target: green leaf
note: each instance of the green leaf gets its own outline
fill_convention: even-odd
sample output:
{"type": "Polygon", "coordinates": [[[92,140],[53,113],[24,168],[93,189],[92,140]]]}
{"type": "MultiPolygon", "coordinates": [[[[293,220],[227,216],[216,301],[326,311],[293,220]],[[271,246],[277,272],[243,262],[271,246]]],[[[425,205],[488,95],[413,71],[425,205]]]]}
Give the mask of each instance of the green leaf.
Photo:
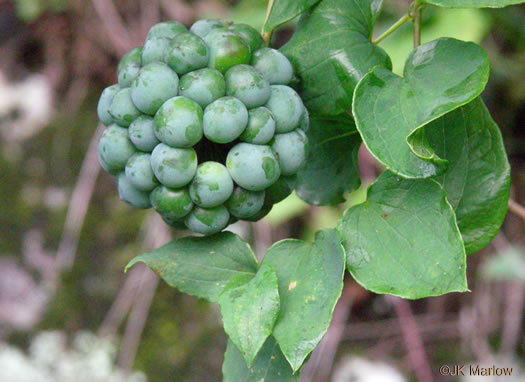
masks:
{"type": "Polygon", "coordinates": [[[462,234],[467,253],[473,253],[488,245],[496,235],[506,215],[510,189],[510,169],[501,133],[482,100],[478,97],[468,104],[432,122],[424,128],[426,137],[436,154],[450,162],[445,174],[436,179],[444,186],[449,201],[455,210],[459,228],[462,234]]]}
{"type": "Polygon", "coordinates": [[[308,130],[306,134],[308,138],[307,154],[305,164],[297,174],[296,191],[299,197],[308,203],[315,205],[335,205],[345,201],[344,194],[358,189],[361,184],[360,180],[357,155],[361,143],[361,139],[355,127],[355,123],[351,117],[347,116],[346,121],[342,122],[323,119],[312,119],[308,130]]]}
{"type": "Polygon", "coordinates": [[[249,368],[267,338],[271,335],[279,310],[279,300],[277,276],[271,267],[263,264],[255,276],[247,275],[239,275],[235,277],[227,284],[219,298],[219,302],[225,330],[231,340],[241,352],[249,368]]]}
{"type": "Polygon", "coordinates": [[[347,268],[358,283],[368,290],[378,293],[389,294],[411,299],[442,295],[450,292],[467,290],[466,271],[466,256],[460,232],[457,226],[454,211],[446,199],[445,193],[437,182],[431,179],[415,180],[403,179],[388,171],[380,176],[368,191],[368,201],[347,210],[339,224],[339,228],[344,238],[343,244],[347,255],[347,268]]]}
{"type": "Polygon", "coordinates": [[[294,374],[286,360],[274,338],[269,337],[255,359],[251,367],[247,367],[245,362],[241,353],[230,340],[228,344],[222,369],[224,378],[222,382],[296,382],[299,378],[299,373],[294,374]]]}
{"type": "Polygon", "coordinates": [[[419,47],[410,54],[404,69],[404,79],[383,68],[376,68],[362,79],[356,88],[353,103],[353,110],[357,127],[367,147],[374,157],[394,173],[407,178],[422,178],[437,175],[446,168],[446,162],[437,156],[427,144],[420,129],[424,125],[457,108],[471,101],[481,93],[487,83],[489,72],[489,64],[486,54],[478,45],[449,38],[442,38],[419,47]]]}
{"type": "Polygon", "coordinates": [[[273,30],[277,27],[291,20],[310,8],[321,0],[274,0],[268,19],[264,27],[264,32],[269,32],[273,30]]]}
{"type": "Polygon", "coordinates": [[[216,302],[225,285],[234,277],[238,275],[254,275],[257,270],[257,261],[253,252],[248,244],[233,233],[225,231],[208,237],[187,237],[173,241],[151,252],[137,256],[127,265],[126,271],[136,263],[143,262],[156,273],[169,285],[177,288],[183,292],[197,297],[204,298],[212,302],[216,302]]]}
{"type": "Polygon", "coordinates": [[[422,3],[425,3],[448,8],[500,8],[515,4],[525,3],[523,0],[422,0],[422,3]]]}
{"type": "Polygon", "coordinates": [[[330,323],[335,305],[341,294],[343,285],[344,267],[344,254],[339,233],[332,229],[317,232],[314,245],[298,240],[284,240],[275,244],[269,249],[261,264],[270,264],[276,272],[279,282],[279,293],[281,301],[280,312],[273,333],[283,353],[295,372],[300,368],[305,359],[318,344],[326,332],[330,323]]]}
{"type": "Polygon", "coordinates": [[[350,110],[353,90],[360,79],[375,66],[379,65],[391,69],[391,62],[385,51],[369,42],[382,1],[372,0],[324,0],[302,17],[293,38],[280,49],[291,61],[296,72],[302,79],[300,90],[301,96],[309,110],[316,114],[333,116],[350,110]]]}

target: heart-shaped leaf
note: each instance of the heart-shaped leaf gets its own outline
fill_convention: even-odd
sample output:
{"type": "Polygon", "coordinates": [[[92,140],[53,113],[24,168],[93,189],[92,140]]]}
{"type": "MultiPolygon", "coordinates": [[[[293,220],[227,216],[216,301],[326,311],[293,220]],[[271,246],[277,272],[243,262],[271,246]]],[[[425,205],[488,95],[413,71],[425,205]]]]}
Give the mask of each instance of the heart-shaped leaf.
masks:
{"type": "Polygon", "coordinates": [[[424,136],[419,129],[426,124],[455,109],[471,101],[481,93],[487,83],[489,72],[488,60],[482,48],[476,44],[443,37],[419,47],[410,54],[405,65],[404,79],[383,68],[376,68],[362,79],[356,88],[353,101],[353,110],[357,127],[369,151],[390,170],[399,175],[408,178],[425,178],[441,173],[446,167],[446,161],[438,157],[425,141],[424,136]]]}
{"type": "Polygon", "coordinates": [[[274,0],[270,13],[264,27],[264,32],[268,32],[273,30],[277,27],[291,20],[313,6],[321,0],[274,0]]]}
{"type": "Polygon", "coordinates": [[[427,141],[439,156],[450,161],[446,173],[436,179],[443,185],[449,201],[455,210],[459,228],[462,234],[467,254],[475,252],[486,246],[496,235],[506,214],[510,188],[510,168],[499,128],[492,119],[482,100],[478,97],[470,103],[447,114],[427,125],[424,129],[427,141]]]}
{"type": "Polygon", "coordinates": [[[500,8],[515,4],[519,4],[525,2],[522,0],[422,0],[422,3],[425,3],[448,8],[500,8]]]}
{"type": "Polygon", "coordinates": [[[431,179],[413,180],[401,178],[388,171],[381,175],[369,189],[367,201],[347,210],[339,224],[339,228],[344,238],[343,244],[346,251],[348,269],[357,282],[370,291],[414,299],[445,294],[450,292],[467,290],[466,277],[466,256],[461,235],[457,226],[454,211],[446,199],[446,194],[437,182],[431,179]]]}
{"type": "Polygon", "coordinates": [[[344,270],[344,254],[339,233],[335,230],[325,230],[317,232],[313,246],[300,240],[284,240],[273,245],[266,254],[261,264],[270,264],[277,274],[279,284],[280,312],[274,328],[273,335],[294,372],[299,370],[305,359],[318,344],[326,332],[331,321],[333,311],[342,291],[344,270]]]}
{"type": "Polygon", "coordinates": [[[361,184],[360,180],[357,155],[362,140],[355,128],[355,124],[351,116],[347,115],[344,120],[336,121],[312,118],[309,128],[306,134],[309,141],[305,165],[297,174],[296,192],[299,197],[308,203],[315,205],[335,205],[345,201],[344,195],[358,188],[361,184]]]}
{"type": "Polygon", "coordinates": [[[222,369],[224,378],[222,382],[296,382],[299,378],[299,373],[294,374],[291,368],[276,342],[274,338],[269,337],[262,348],[257,355],[251,367],[247,367],[245,362],[241,353],[230,340],[228,343],[227,348],[222,369]]]}
{"type": "Polygon", "coordinates": [[[225,330],[231,340],[241,352],[248,366],[251,367],[253,361],[268,337],[272,332],[279,310],[279,300],[277,276],[269,265],[262,265],[255,276],[247,275],[240,275],[235,277],[227,284],[219,298],[219,302],[225,330]]]}
{"type": "Polygon", "coordinates": [[[138,262],[143,262],[163,279],[169,286],[177,288],[184,293],[203,298],[215,303],[226,285],[234,277],[238,275],[254,275],[257,270],[257,261],[253,252],[247,243],[231,232],[222,232],[215,235],[204,237],[187,237],[173,241],[151,252],[136,256],[126,267],[126,271],[138,262]]]}
{"type": "Polygon", "coordinates": [[[375,0],[324,0],[303,16],[292,38],[281,50],[290,60],[301,79],[300,94],[308,109],[318,115],[329,116],[337,115],[350,110],[353,91],[358,81],[373,67],[378,65],[391,69],[391,62],[385,51],[371,43],[370,39],[381,5],[381,1],[375,0]]]}

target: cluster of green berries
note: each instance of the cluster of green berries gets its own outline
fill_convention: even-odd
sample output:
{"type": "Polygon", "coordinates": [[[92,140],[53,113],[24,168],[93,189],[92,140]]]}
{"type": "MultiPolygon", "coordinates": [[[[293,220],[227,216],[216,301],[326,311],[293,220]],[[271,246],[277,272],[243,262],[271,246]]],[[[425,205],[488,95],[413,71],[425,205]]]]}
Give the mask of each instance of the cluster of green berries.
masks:
{"type": "Polygon", "coordinates": [[[116,176],[120,198],[136,208],[154,208],[168,224],[178,228],[186,227],[195,232],[207,235],[218,232],[237,219],[255,221],[266,215],[274,204],[285,198],[294,189],[294,176],[304,162],[307,140],[304,132],[308,127],[308,113],[297,93],[288,86],[293,76],[292,66],[285,56],[275,49],[265,48],[258,31],[248,25],[228,23],[216,20],[199,20],[189,30],[176,21],[161,22],[150,29],[143,47],[135,48],[123,56],[118,66],[118,83],[103,90],[98,105],[98,114],[101,122],[107,126],[99,142],[99,160],[105,170],[116,176]]]}

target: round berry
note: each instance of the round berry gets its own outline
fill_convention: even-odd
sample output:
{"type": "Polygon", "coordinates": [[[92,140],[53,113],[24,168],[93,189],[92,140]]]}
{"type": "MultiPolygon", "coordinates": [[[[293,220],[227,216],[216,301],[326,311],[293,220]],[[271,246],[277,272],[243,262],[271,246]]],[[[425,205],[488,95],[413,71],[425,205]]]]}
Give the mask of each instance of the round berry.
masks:
{"type": "Polygon", "coordinates": [[[203,38],[213,29],[223,29],[224,27],[223,23],[219,20],[211,19],[204,19],[196,21],[191,27],[189,31],[202,38],[203,38]]]}
{"type": "Polygon", "coordinates": [[[128,127],[132,121],[136,118],[141,115],[140,111],[136,108],[132,100],[131,95],[131,88],[126,88],[119,91],[115,94],[108,110],[114,121],[119,125],[124,127],[128,127]]]}
{"type": "Polygon", "coordinates": [[[263,206],[265,198],[265,192],[261,191],[255,192],[246,190],[240,187],[236,187],[231,196],[227,202],[226,205],[231,215],[241,219],[247,218],[255,214],[260,211],[263,206]]]}
{"type": "Polygon", "coordinates": [[[203,40],[199,37],[191,33],[183,33],[174,38],[170,44],[166,58],[167,64],[175,71],[179,74],[182,75],[195,70],[207,67],[209,59],[208,54],[208,48],[203,40]]]}
{"type": "Polygon", "coordinates": [[[239,137],[246,127],[248,122],[248,112],[244,104],[239,100],[233,97],[222,97],[207,106],[204,112],[203,124],[204,134],[210,141],[218,143],[229,143],[239,137]]]}
{"type": "Polygon", "coordinates": [[[170,223],[178,221],[190,213],[193,207],[193,203],[191,199],[187,188],[174,189],[163,186],[158,186],[150,193],[150,200],[153,208],[162,216],[164,220],[170,222],[170,223]]]}
{"type": "Polygon", "coordinates": [[[101,161],[101,165],[105,168],[111,169],[110,173],[115,173],[116,171],[120,171],[124,169],[128,160],[136,151],[136,150],[129,138],[127,129],[114,125],[112,125],[105,129],[98,143],[98,150],[101,161]]]}
{"type": "Polygon", "coordinates": [[[112,101],[114,97],[120,90],[120,87],[117,83],[104,89],[100,97],[97,107],[97,112],[99,119],[104,125],[108,126],[113,123],[113,119],[108,110],[112,101]]]}
{"type": "Polygon", "coordinates": [[[248,124],[246,128],[239,138],[242,141],[255,144],[266,144],[273,138],[275,131],[275,121],[270,111],[264,107],[261,107],[249,110],[249,117],[248,124]]]}
{"type": "Polygon", "coordinates": [[[180,148],[191,147],[201,140],[203,133],[203,111],[199,104],[187,97],[179,96],[167,100],[159,109],[155,116],[155,125],[156,123],[155,133],[158,139],[170,146],[180,148]]]}
{"type": "Polygon", "coordinates": [[[119,196],[121,200],[136,208],[143,209],[147,209],[151,207],[149,196],[149,192],[139,190],[131,185],[127,179],[126,175],[122,171],[117,177],[117,183],[119,196]]]}
{"type": "Polygon", "coordinates": [[[249,64],[251,55],[249,46],[241,37],[232,32],[214,33],[214,30],[206,36],[205,40],[209,47],[209,67],[217,69],[222,73],[224,73],[233,66],[241,64],[249,64]]]}
{"type": "Polygon", "coordinates": [[[307,138],[304,132],[300,129],[297,129],[291,132],[276,135],[272,144],[272,147],[278,155],[282,175],[292,175],[296,173],[304,162],[306,155],[307,138]]]}
{"type": "Polygon", "coordinates": [[[155,25],[150,29],[147,35],[146,40],[156,37],[161,37],[171,39],[175,37],[179,34],[187,32],[186,27],[182,24],[176,21],[165,21],[167,22],[162,22],[155,25]]]}
{"type": "Polygon", "coordinates": [[[239,143],[232,148],[227,155],[226,164],[228,170],[233,179],[237,184],[246,189],[252,191],[261,191],[267,188],[275,182],[279,177],[281,173],[277,157],[274,151],[271,147],[263,145],[256,145],[245,143],[239,143]]]}
{"type": "Polygon", "coordinates": [[[166,56],[168,52],[171,40],[167,38],[161,37],[154,37],[145,41],[142,56],[142,64],[146,65],[153,62],[166,62],[166,56]]]}
{"type": "Polygon", "coordinates": [[[123,56],[120,61],[118,65],[117,71],[118,77],[118,81],[121,88],[129,87],[134,79],[138,76],[142,62],[142,55],[143,47],[138,47],[133,49],[123,56]]]}
{"type": "Polygon", "coordinates": [[[260,220],[269,214],[273,207],[273,204],[267,204],[265,203],[259,211],[253,215],[242,219],[253,222],[260,220]]]}
{"type": "Polygon", "coordinates": [[[291,80],[293,76],[293,67],[287,58],[280,51],[270,48],[263,48],[253,53],[252,64],[263,76],[270,84],[274,84],[287,85],[291,80]]]}
{"type": "Polygon", "coordinates": [[[202,163],[198,166],[196,174],[190,186],[189,192],[194,203],[201,207],[208,208],[215,207],[225,202],[231,196],[233,189],[233,181],[225,166],[217,162],[211,161],[202,163]]]}
{"type": "Polygon", "coordinates": [[[203,108],[225,95],[225,81],[223,75],[215,69],[204,68],[185,74],[181,79],[179,84],[180,88],[180,95],[190,98],[197,102],[203,108]]]}
{"type": "Polygon", "coordinates": [[[126,165],[125,170],[126,177],[129,183],[134,187],[142,191],[151,191],[159,184],[153,172],[150,161],[151,155],[144,153],[137,153],[131,156],[126,165]]]}
{"type": "Polygon", "coordinates": [[[234,24],[230,26],[229,25],[228,29],[234,32],[243,38],[247,42],[250,47],[251,52],[255,52],[264,46],[264,41],[262,37],[257,30],[249,25],[245,24],[234,24]]]}
{"type": "Polygon", "coordinates": [[[270,97],[271,93],[270,85],[252,66],[246,65],[237,65],[228,70],[225,75],[226,93],[229,96],[233,96],[241,100],[248,109],[264,105],[270,97]]]}
{"type": "Polygon", "coordinates": [[[195,207],[189,215],[185,218],[185,223],[188,228],[194,232],[206,235],[210,235],[219,232],[227,226],[230,218],[229,212],[224,205],[211,208],[207,208],[195,207]]]}
{"type": "Polygon", "coordinates": [[[271,96],[266,105],[266,106],[271,112],[276,122],[276,133],[284,133],[289,132],[300,126],[304,116],[305,108],[298,94],[291,87],[280,85],[271,85],[271,96]]]}
{"type": "Polygon", "coordinates": [[[179,80],[178,75],[165,64],[160,62],[155,62],[144,66],[141,70],[138,77],[134,80],[131,86],[131,97],[136,107],[142,112],[150,115],[154,115],[161,105],[167,100],[176,96],[178,92],[179,80]]]}
{"type": "Polygon", "coordinates": [[[162,143],[153,150],[151,157],[151,164],[156,178],[165,186],[173,188],[180,188],[190,183],[196,172],[198,162],[195,150],[191,148],[186,149],[182,148],[173,148],[162,143]]]}
{"type": "Polygon", "coordinates": [[[155,135],[154,131],[155,127],[155,123],[153,117],[142,115],[133,120],[128,129],[129,138],[135,146],[139,150],[147,152],[151,152],[160,142],[155,135]]]}

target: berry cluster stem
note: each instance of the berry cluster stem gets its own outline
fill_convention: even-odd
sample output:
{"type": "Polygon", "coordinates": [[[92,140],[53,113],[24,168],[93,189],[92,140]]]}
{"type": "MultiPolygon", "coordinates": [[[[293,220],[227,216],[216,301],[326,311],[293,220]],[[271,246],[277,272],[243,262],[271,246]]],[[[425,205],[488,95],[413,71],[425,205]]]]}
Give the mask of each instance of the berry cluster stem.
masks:
{"type": "Polygon", "coordinates": [[[407,22],[412,20],[412,17],[408,14],[402,17],[391,26],[384,32],[382,34],[372,41],[372,43],[377,45],[391,34],[396,31],[396,30],[407,22]]]}
{"type": "Polygon", "coordinates": [[[266,15],[264,23],[262,29],[261,34],[265,43],[266,48],[267,47],[269,46],[272,34],[273,31],[265,31],[268,20],[273,6],[274,0],[269,0],[268,3],[266,15]]]}
{"type": "Polygon", "coordinates": [[[414,44],[414,48],[416,48],[420,45],[421,41],[421,5],[420,0],[415,0],[414,5],[414,12],[413,17],[414,29],[413,38],[414,44]]]}

